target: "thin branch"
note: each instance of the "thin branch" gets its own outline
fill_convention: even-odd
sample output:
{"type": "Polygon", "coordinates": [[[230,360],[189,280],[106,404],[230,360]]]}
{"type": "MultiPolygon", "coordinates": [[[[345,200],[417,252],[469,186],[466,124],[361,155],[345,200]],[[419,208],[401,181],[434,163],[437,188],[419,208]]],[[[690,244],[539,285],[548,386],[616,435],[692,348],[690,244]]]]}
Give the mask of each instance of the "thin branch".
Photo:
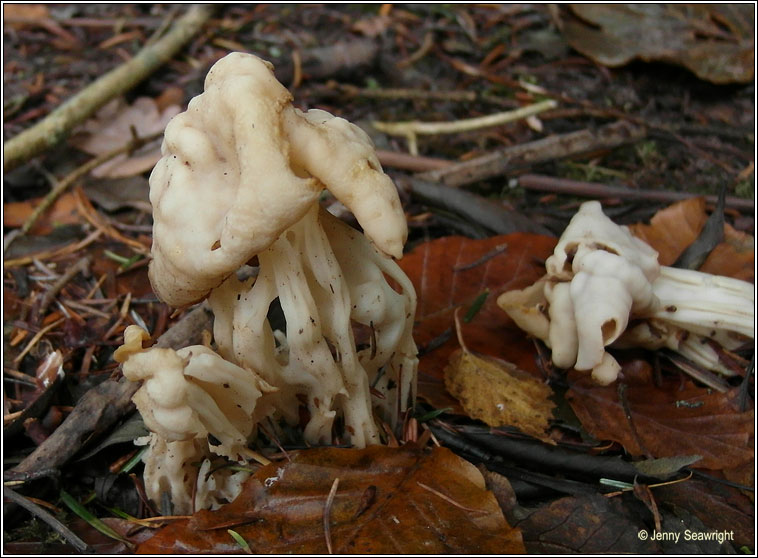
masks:
{"type": "Polygon", "coordinates": [[[13,502],[27,510],[34,516],[45,522],[60,535],[80,553],[92,553],[93,549],[62,523],[51,514],[40,506],[7,486],[3,487],[3,497],[13,502]]]}
{"type": "Polygon", "coordinates": [[[85,256],[66,269],[64,273],[50,286],[41,299],[39,307],[37,312],[39,317],[43,316],[47,308],[55,297],[72,278],[81,272],[87,274],[90,263],[90,256],[85,256]]]}
{"type": "Polygon", "coordinates": [[[213,7],[206,5],[196,5],[189,8],[187,12],[165,36],[153,44],[144,48],[132,59],[98,79],[48,115],[45,119],[6,142],[4,146],[4,171],[8,172],[57,144],[67,137],[74,127],[83,122],[111,99],[129,90],[174,56],[185,43],[196,34],[212,13],[213,7]]]}
{"type": "MultiPolygon", "coordinates": [[[[668,203],[691,198],[696,196],[688,192],[636,189],[609,185],[598,183],[580,181],[533,174],[526,174],[518,177],[518,185],[526,189],[543,191],[595,198],[613,197],[643,201],[655,201],[668,203]]],[[[724,199],[726,207],[743,211],[754,212],[754,200],[728,196],[724,199]]],[[[718,201],[716,196],[705,196],[706,202],[715,205],[718,201]]]]}
{"type": "Polygon", "coordinates": [[[609,149],[628,143],[632,143],[643,139],[646,134],[645,128],[625,121],[621,121],[602,126],[596,129],[586,129],[564,134],[554,135],[538,140],[504,148],[470,160],[420,174],[416,178],[433,182],[439,182],[447,186],[463,186],[475,182],[502,175],[537,164],[564,158],[601,149],[609,149]]]}

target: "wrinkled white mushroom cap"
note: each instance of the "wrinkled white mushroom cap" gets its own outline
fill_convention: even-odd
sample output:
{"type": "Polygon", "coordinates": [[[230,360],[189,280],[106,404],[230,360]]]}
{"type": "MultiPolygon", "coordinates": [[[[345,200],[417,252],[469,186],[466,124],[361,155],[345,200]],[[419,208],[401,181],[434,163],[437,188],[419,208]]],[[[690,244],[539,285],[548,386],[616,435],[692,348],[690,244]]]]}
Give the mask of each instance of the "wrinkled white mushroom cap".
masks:
{"type": "Polygon", "coordinates": [[[528,289],[504,293],[497,302],[522,328],[543,340],[552,352],[552,361],[558,367],[590,371],[597,382],[605,384],[615,380],[621,366],[604,350],[623,334],[633,313],[652,313],[661,305],[653,290],[652,282],[661,273],[656,252],[645,243],[631,236],[627,228],[619,226],[605,216],[599,202],[591,201],[583,204],[562,235],[553,253],[546,261],[546,275],[528,289]],[[527,303],[526,307],[512,304],[515,299],[527,303]],[[539,298],[541,287],[543,299],[539,298]]]}
{"type": "Polygon", "coordinates": [[[576,213],[563,233],[553,253],[546,261],[546,269],[551,278],[569,280],[573,276],[572,261],[580,250],[587,252],[602,250],[622,257],[639,268],[650,283],[658,276],[660,267],[657,259],[658,253],[643,241],[631,235],[628,228],[615,223],[603,213],[601,204],[597,201],[588,201],[581,205],[580,210],[576,213]]]}
{"type": "Polygon", "coordinates": [[[394,183],[381,171],[369,137],[352,124],[321,111],[299,112],[291,105],[292,95],[275,79],[271,64],[251,54],[231,53],[213,65],[206,78],[204,92],[190,102],[187,111],[176,116],[167,126],[160,160],[150,178],[150,199],[154,209],[153,258],[150,268],[151,283],[161,299],[177,307],[198,301],[247,261],[273,243],[282,232],[303,217],[325,187],[354,212],[369,237],[384,252],[400,258],[408,230],[394,183]]]}

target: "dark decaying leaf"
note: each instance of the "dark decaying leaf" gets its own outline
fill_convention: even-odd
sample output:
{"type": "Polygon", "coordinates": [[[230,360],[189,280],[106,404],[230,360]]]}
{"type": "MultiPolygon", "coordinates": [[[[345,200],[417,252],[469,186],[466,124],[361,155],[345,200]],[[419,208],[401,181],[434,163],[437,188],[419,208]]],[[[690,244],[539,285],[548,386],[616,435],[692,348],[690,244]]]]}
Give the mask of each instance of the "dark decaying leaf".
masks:
{"type": "Polygon", "coordinates": [[[565,396],[585,429],[595,438],[619,442],[633,456],[671,457],[685,455],[699,455],[703,457],[696,466],[711,469],[735,468],[751,461],[754,456],[754,414],[752,410],[740,412],[735,402],[737,388],[722,394],[696,386],[691,380],[678,377],[666,377],[658,387],[646,378],[637,381],[633,375],[619,381],[626,382],[623,397],[619,394],[618,385],[598,386],[586,374],[573,371],[567,376],[571,387],[565,396]]]}
{"type": "Polygon", "coordinates": [[[364,449],[319,448],[298,452],[289,463],[273,463],[261,469],[247,482],[241,495],[233,502],[215,511],[200,511],[188,520],[179,521],[162,529],[138,548],[138,553],[233,553],[241,551],[239,545],[227,532],[230,527],[245,540],[254,553],[325,553],[324,512],[326,499],[336,478],[340,481],[330,511],[330,540],[336,554],[451,554],[524,553],[520,532],[509,527],[492,493],[486,490],[482,475],[475,467],[444,448],[436,448],[429,452],[407,445],[400,448],[374,446],[364,449]],[[374,495],[366,506],[364,496],[368,490],[374,495]]]}
{"type": "Polygon", "coordinates": [[[752,81],[754,73],[754,14],[752,4],[647,4],[573,4],[563,12],[563,31],[567,41],[572,47],[600,63],[613,67],[621,66],[637,58],[646,61],[659,61],[683,65],[703,79],[716,83],[746,83],[752,81]]]}
{"type": "Polygon", "coordinates": [[[562,498],[527,514],[524,519],[516,523],[522,531],[528,553],[547,554],[565,554],[570,553],[591,554],[600,553],[623,554],[694,554],[723,552],[721,544],[716,540],[697,541],[686,539],[685,532],[702,533],[715,531],[697,518],[687,513],[663,512],[661,533],[669,533],[669,540],[653,540],[653,516],[641,502],[635,501],[631,495],[609,498],[595,494],[562,498]],[[674,540],[674,533],[679,533],[679,538],[674,540]],[[641,530],[646,533],[640,536],[641,530]]]}
{"type": "Polygon", "coordinates": [[[470,350],[510,362],[520,369],[539,376],[531,341],[496,304],[496,299],[503,291],[523,288],[533,283],[544,274],[544,259],[551,254],[557,240],[549,236],[516,233],[479,240],[456,236],[440,238],[418,246],[400,260],[400,265],[414,284],[418,299],[414,337],[422,352],[419,369],[419,395],[437,407],[460,408],[455,400],[445,394],[443,382],[443,371],[453,352],[460,347],[455,337],[454,314],[456,308],[462,307],[462,316],[484,291],[490,291],[485,302],[469,323],[461,323],[462,337],[470,350]]]}
{"type": "Polygon", "coordinates": [[[747,545],[752,548],[755,543],[755,537],[754,504],[750,498],[742,493],[738,489],[713,481],[707,481],[694,478],[686,482],[674,483],[654,489],[654,493],[659,501],[665,502],[671,506],[676,506],[687,510],[698,517],[711,528],[720,531],[732,531],[734,535],[733,543],[737,546],[747,545]]]}

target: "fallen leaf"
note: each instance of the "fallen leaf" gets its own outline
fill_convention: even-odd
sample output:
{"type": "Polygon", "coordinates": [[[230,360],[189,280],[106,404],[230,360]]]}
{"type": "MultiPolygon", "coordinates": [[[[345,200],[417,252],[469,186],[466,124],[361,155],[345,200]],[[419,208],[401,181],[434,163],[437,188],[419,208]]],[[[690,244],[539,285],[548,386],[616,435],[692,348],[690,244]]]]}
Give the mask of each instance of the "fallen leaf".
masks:
{"type": "Polygon", "coordinates": [[[658,500],[672,506],[677,506],[689,511],[698,517],[711,528],[720,531],[732,531],[734,535],[733,542],[735,546],[746,546],[754,548],[755,536],[754,506],[752,501],[738,490],[715,481],[707,481],[694,478],[684,482],[674,483],[656,488],[655,493],[658,500]]]}
{"type": "MultiPolygon", "coordinates": [[[[171,105],[160,111],[154,99],[140,96],[130,105],[126,105],[123,99],[115,99],[106,105],[91,119],[78,129],[77,134],[71,140],[74,146],[92,155],[100,155],[114,150],[126,144],[132,136],[132,128],[139,137],[146,137],[164,130],[169,120],[182,110],[178,105],[171,105]]],[[[93,170],[91,175],[101,178],[116,178],[136,175],[151,169],[160,158],[160,140],[156,140],[129,155],[125,154],[116,157],[93,170]]]]}
{"type": "Polygon", "coordinates": [[[149,184],[147,178],[140,176],[130,176],[116,179],[94,179],[86,183],[84,190],[88,198],[106,211],[111,212],[126,208],[135,208],[150,214],[152,210],[149,200],[149,184]]]}
{"type": "Polygon", "coordinates": [[[637,58],[646,61],[659,61],[683,65],[701,78],[716,83],[748,83],[754,79],[754,19],[753,6],[749,4],[572,4],[561,13],[564,36],[572,47],[601,64],[613,67],[621,66],[637,58]]]}
{"type": "Polygon", "coordinates": [[[754,254],[754,237],[745,233],[738,231],[727,223],[724,232],[724,242],[716,246],[699,269],[703,272],[728,276],[750,282],[754,282],[755,263],[754,254]]]}
{"type": "Polygon", "coordinates": [[[658,252],[658,260],[661,265],[669,266],[673,264],[686,248],[696,240],[707,219],[705,197],[696,197],[675,203],[657,212],[651,219],[649,224],[642,223],[629,225],[630,231],[637,237],[643,240],[658,252]]]}
{"type": "Polygon", "coordinates": [[[522,531],[527,551],[531,554],[545,554],[552,555],[574,553],[585,554],[711,554],[723,552],[723,547],[716,540],[700,541],[689,540],[683,535],[687,531],[698,533],[710,531],[697,517],[684,513],[673,514],[667,511],[662,514],[662,533],[679,533],[679,538],[652,540],[653,526],[652,516],[642,503],[637,501],[630,495],[610,499],[599,494],[563,497],[535,510],[517,524],[522,531]]]}
{"type": "MultiPolygon", "coordinates": [[[[657,212],[651,219],[649,224],[642,223],[629,225],[630,231],[658,251],[660,264],[668,266],[673,264],[690,244],[697,239],[708,217],[704,198],[696,197],[675,203],[657,212]]],[[[754,237],[738,231],[728,224],[724,226],[724,241],[717,245],[700,268],[700,271],[742,279],[750,282],[754,282],[754,237]]]]}
{"type": "Polygon", "coordinates": [[[619,384],[600,386],[594,383],[586,373],[572,371],[568,373],[569,388],[566,398],[585,429],[596,439],[617,441],[630,455],[639,456],[648,453],[657,458],[699,454],[702,458],[696,466],[708,469],[720,469],[737,467],[754,459],[754,411],[739,412],[735,403],[737,388],[724,393],[718,393],[695,385],[691,380],[673,376],[664,378],[659,387],[648,380],[635,381],[635,377],[619,379],[626,386],[624,396],[629,413],[628,419],[619,391],[619,384]]]}
{"type": "Polygon", "coordinates": [[[417,246],[400,260],[399,264],[414,284],[418,299],[414,337],[421,350],[418,394],[436,407],[458,406],[456,400],[446,394],[443,381],[443,371],[453,353],[458,347],[455,337],[453,316],[456,308],[462,307],[464,315],[483,292],[490,291],[483,305],[468,323],[461,323],[462,334],[471,352],[484,354],[510,362],[520,369],[540,377],[532,342],[496,304],[496,299],[503,291],[523,288],[533,283],[544,274],[544,259],[552,253],[557,239],[552,237],[523,233],[515,233],[478,240],[455,236],[441,238],[417,246]]]}
{"type": "MultiPolygon", "coordinates": [[[[83,221],[78,212],[75,197],[70,193],[65,193],[59,197],[49,209],[43,213],[29,232],[31,234],[46,234],[50,232],[57,226],[64,224],[75,224],[83,221]]],[[[32,214],[44,198],[35,198],[19,202],[12,202],[3,204],[3,227],[14,228],[21,227],[32,214]]]]}
{"type": "Polygon", "coordinates": [[[458,399],[469,417],[481,420],[492,427],[511,426],[518,428],[522,433],[553,444],[547,433],[555,404],[550,399],[553,393],[548,385],[509,363],[478,356],[460,348],[452,356],[449,364],[445,369],[445,385],[449,393],[458,399]]]}
{"type": "Polygon", "coordinates": [[[245,540],[254,553],[276,554],[281,553],[324,554],[327,550],[323,523],[325,502],[336,477],[340,479],[330,512],[331,545],[335,554],[494,554],[524,552],[520,531],[509,528],[492,493],[486,490],[481,473],[471,464],[444,448],[435,448],[429,453],[417,447],[407,445],[400,448],[373,446],[363,449],[319,448],[298,452],[289,463],[274,463],[260,469],[247,483],[237,500],[214,511],[198,511],[191,519],[176,522],[160,530],[150,539],[138,547],[138,553],[239,553],[240,548],[226,530],[232,528],[245,540]],[[374,493],[367,503],[363,497],[368,491],[374,493]]]}

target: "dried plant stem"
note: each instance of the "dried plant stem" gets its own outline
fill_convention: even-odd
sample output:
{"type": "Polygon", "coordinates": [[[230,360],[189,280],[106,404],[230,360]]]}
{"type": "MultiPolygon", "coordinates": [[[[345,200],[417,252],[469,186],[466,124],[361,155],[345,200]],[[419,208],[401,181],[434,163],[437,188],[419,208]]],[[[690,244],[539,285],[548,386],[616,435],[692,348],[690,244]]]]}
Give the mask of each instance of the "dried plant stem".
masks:
{"type": "Polygon", "coordinates": [[[80,553],[92,553],[91,547],[81,539],[72,531],[39,505],[10,488],[6,485],[3,490],[3,497],[13,502],[27,510],[33,515],[46,523],[59,534],[80,553]]]}
{"type": "Polygon", "coordinates": [[[188,9],[187,13],[177,21],[172,30],[153,44],[144,48],[129,61],[109,72],[84,89],[48,115],[45,119],[6,142],[4,146],[4,171],[9,171],[62,141],[74,127],[83,122],[111,99],[129,90],[167,61],[198,31],[211,15],[213,8],[208,5],[194,5],[188,9]]]}
{"type": "Polygon", "coordinates": [[[448,122],[426,122],[412,121],[391,123],[375,121],[371,124],[378,130],[391,135],[403,136],[407,138],[410,153],[414,155],[418,154],[417,141],[417,135],[435,135],[466,132],[508,123],[523,119],[557,107],[556,100],[546,100],[513,110],[485,116],[448,122]]]}
{"type": "Polygon", "coordinates": [[[335,478],[327,498],[325,505],[323,517],[323,522],[325,538],[328,554],[333,554],[333,551],[331,538],[330,523],[331,509],[339,484],[339,478],[335,478]]]}
{"type": "Polygon", "coordinates": [[[98,213],[80,187],[77,187],[74,192],[78,211],[95,229],[102,230],[104,235],[128,246],[138,253],[146,255],[150,252],[149,248],[138,241],[123,235],[114,227],[109,224],[102,215],[98,213]]]}
{"type": "Polygon", "coordinates": [[[23,358],[39,341],[45,334],[59,325],[64,322],[64,318],[60,318],[40,329],[13,361],[14,364],[18,364],[23,358]]]}

